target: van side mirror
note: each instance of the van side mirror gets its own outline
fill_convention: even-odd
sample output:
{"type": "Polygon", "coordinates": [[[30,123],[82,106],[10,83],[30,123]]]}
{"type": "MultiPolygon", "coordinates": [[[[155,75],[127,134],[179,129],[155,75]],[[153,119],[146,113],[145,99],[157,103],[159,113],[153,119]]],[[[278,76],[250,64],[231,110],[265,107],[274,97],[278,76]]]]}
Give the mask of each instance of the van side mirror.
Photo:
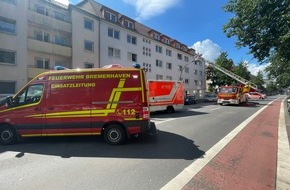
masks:
{"type": "Polygon", "coordinates": [[[13,100],[12,96],[8,96],[7,98],[6,96],[6,102],[8,106],[8,108],[14,107],[13,106],[13,100]]]}

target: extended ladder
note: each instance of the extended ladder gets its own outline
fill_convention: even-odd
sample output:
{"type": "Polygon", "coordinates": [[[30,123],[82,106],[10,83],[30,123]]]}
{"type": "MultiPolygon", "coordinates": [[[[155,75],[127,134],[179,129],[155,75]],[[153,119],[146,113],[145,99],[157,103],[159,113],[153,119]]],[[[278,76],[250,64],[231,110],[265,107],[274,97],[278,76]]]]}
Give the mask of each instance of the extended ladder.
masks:
{"type": "Polygon", "coordinates": [[[245,85],[248,84],[250,84],[252,89],[259,91],[258,90],[257,85],[256,85],[245,79],[226,69],[216,64],[210,63],[209,62],[209,66],[213,67],[222,72],[228,76],[236,80],[245,85]]]}

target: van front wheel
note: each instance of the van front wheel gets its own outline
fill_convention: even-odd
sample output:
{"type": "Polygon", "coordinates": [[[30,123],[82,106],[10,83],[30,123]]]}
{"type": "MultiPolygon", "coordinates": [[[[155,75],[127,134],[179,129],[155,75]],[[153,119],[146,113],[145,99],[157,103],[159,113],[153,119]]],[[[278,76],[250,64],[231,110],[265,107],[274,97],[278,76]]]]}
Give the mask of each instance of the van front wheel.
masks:
{"type": "Polygon", "coordinates": [[[113,145],[122,144],[124,142],[125,138],[125,133],[123,127],[117,124],[112,124],[105,128],[104,134],[104,138],[106,142],[113,145]]]}
{"type": "Polygon", "coordinates": [[[7,145],[11,144],[15,144],[17,141],[17,134],[13,128],[8,126],[6,126],[1,128],[0,129],[0,140],[1,144],[7,145]]]}

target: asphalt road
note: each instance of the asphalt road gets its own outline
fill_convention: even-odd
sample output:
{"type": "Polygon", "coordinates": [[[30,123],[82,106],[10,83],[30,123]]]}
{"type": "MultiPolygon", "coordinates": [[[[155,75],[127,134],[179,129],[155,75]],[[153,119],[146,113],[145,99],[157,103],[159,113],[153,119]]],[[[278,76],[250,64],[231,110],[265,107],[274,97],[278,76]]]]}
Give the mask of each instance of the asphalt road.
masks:
{"type": "Polygon", "coordinates": [[[159,134],[155,137],[147,136],[141,136],[137,139],[131,140],[120,146],[112,146],[105,143],[101,137],[58,137],[32,138],[23,140],[20,144],[9,146],[0,146],[0,189],[28,189],[32,190],[61,189],[80,189],[84,190],[88,189],[100,189],[104,190],[123,189],[129,190],[137,189],[142,190],[159,189],[197,159],[202,159],[203,155],[213,146],[230,132],[237,126],[261,108],[274,99],[274,97],[270,97],[265,100],[255,101],[255,106],[222,106],[211,103],[203,103],[187,106],[184,111],[180,111],[172,114],[158,113],[153,113],[151,116],[156,125],[159,130],[159,134]]]}

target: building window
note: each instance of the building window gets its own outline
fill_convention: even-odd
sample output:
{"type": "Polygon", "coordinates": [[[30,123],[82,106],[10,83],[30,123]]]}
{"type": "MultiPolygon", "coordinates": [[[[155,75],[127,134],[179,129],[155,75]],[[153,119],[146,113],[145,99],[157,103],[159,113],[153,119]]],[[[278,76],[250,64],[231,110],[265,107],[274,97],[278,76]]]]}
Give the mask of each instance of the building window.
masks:
{"type": "Polygon", "coordinates": [[[134,25],[132,24],[134,23],[127,20],[126,21],[125,19],[124,24],[127,28],[134,29],[134,26],[133,28],[134,25]]]}
{"type": "Polygon", "coordinates": [[[196,80],[194,80],[194,84],[197,85],[198,85],[198,81],[196,80]]]}
{"type": "Polygon", "coordinates": [[[120,31],[115,30],[110,28],[108,28],[108,36],[116,39],[120,39],[120,31]]]}
{"type": "Polygon", "coordinates": [[[184,56],[184,58],[185,62],[189,62],[189,58],[186,56],[184,56]]]}
{"type": "Polygon", "coordinates": [[[172,80],[172,76],[166,76],[166,80],[172,80]]]}
{"type": "Polygon", "coordinates": [[[184,68],[185,72],[185,73],[189,73],[189,68],[187,67],[184,68]]]}
{"type": "Polygon", "coordinates": [[[49,69],[50,67],[49,63],[49,59],[37,58],[35,58],[35,66],[36,68],[49,69]]]}
{"type": "Polygon", "coordinates": [[[16,0],[0,0],[14,5],[16,5],[16,0]]]}
{"type": "Polygon", "coordinates": [[[202,76],[202,71],[200,71],[200,76],[202,76]]]}
{"type": "Polygon", "coordinates": [[[12,51],[2,50],[0,48],[0,63],[10,64],[15,65],[16,63],[16,52],[12,51]]]}
{"type": "Polygon", "coordinates": [[[185,84],[189,84],[189,79],[186,79],[184,80],[185,84]]]}
{"type": "Polygon", "coordinates": [[[54,18],[58,20],[65,21],[65,19],[66,15],[62,13],[55,11],[54,14],[54,18]]]}
{"type": "Polygon", "coordinates": [[[156,60],[156,67],[162,67],[162,61],[160,60],[156,60]]]}
{"type": "Polygon", "coordinates": [[[17,21],[8,19],[1,17],[0,18],[0,31],[3,32],[13,34],[17,33],[16,32],[16,22],[17,21]]]}
{"type": "Polygon", "coordinates": [[[105,17],[106,19],[111,21],[116,22],[117,21],[116,17],[117,19],[116,15],[107,11],[105,11],[105,17]]]}
{"type": "Polygon", "coordinates": [[[67,67],[67,65],[66,61],[58,60],[55,61],[55,66],[60,66],[67,67]]]}
{"type": "Polygon", "coordinates": [[[15,88],[16,90],[15,86],[16,88],[16,82],[0,81],[0,86],[1,86],[0,90],[0,94],[15,94],[15,88]]]}
{"type": "Polygon", "coordinates": [[[179,54],[177,54],[177,59],[182,60],[182,54],[177,53],[179,54]]]}
{"type": "Polygon", "coordinates": [[[118,49],[113,48],[109,47],[108,50],[108,56],[111,57],[116,58],[120,58],[120,50],[118,49]]]}
{"type": "Polygon", "coordinates": [[[45,31],[36,31],[34,32],[35,36],[35,39],[41,41],[45,42],[49,42],[49,34],[44,32],[45,31]]]}
{"type": "Polygon", "coordinates": [[[167,62],[166,64],[166,68],[171,70],[172,68],[172,64],[167,62]]]}
{"type": "Polygon", "coordinates": [[[164,43],[167,44],[169,44],[169,40],[168,39],[164,39],[164,43]]]}
{"type": "Polygon", "coordinates": [[[92,31],[94,30],[94,22],[92,20],[85,18],[84,19],[84,28],[92,31]]]}
{"type": "Polygon", "coordinates": [[[168,49],[166,49],[166,55],[168,56],[172,56],[172,51],[168,49]]]}
{"type": "Polygon", "coordinates": [[[157,40],[160,40],[160,35],[156,33],[153,33],[153,38],[157,40]]]}
{"type": "Polygon", "coordinates": [[[39,5],[36,4],[35,7],[35,11],[38,13],[48,16],[48,11],[45,6],[39,5]]]}
{"type": "Polygon", "coordinates": [[[84,43],[84,48],[85,50],[93,52],[94,50],[94,42],[89,41],[85,40],[84,43]]]}
{"type": "Polygon", "coordinates": [[[84,64],[84,68],[94,68],[94,64],[92,63],[85,62],[84,64]]]}
{"type": "Polygon", "coordinates": [[[197,75],[198,74],[198,70],[194,70],[194,75],[197,75]]]}
{"type": "Polygon", "coordinates": [[[137,38],[133,36],[129,35],[127,35],[127,42],[135,45],[137,44],[137,38]]]}
{"type": "Polygon", "coordinates": [[[162,53],[162,47],[157,45],[156,46],[155,50],[156,48],[156,52],[161,53],[162,53]]]}
{"type": "Polygon", "coordinates": [[[158,75],[157,73],[156,78],[156,80],[163,80],[163,75],[158,75]]]}
{"type": "Polygon", "coordinates": [[[56,44],[60,45],[65,46],[66,42],[66,39],[63,37],[56,36],[54,37],[55,39],[55,44],[56,44]]]}
{"type": "Polygon", "coordinates": [[[128,60],[130,61],[137,62],[137,54],[132,53],[128,52],[128,60]]]}

